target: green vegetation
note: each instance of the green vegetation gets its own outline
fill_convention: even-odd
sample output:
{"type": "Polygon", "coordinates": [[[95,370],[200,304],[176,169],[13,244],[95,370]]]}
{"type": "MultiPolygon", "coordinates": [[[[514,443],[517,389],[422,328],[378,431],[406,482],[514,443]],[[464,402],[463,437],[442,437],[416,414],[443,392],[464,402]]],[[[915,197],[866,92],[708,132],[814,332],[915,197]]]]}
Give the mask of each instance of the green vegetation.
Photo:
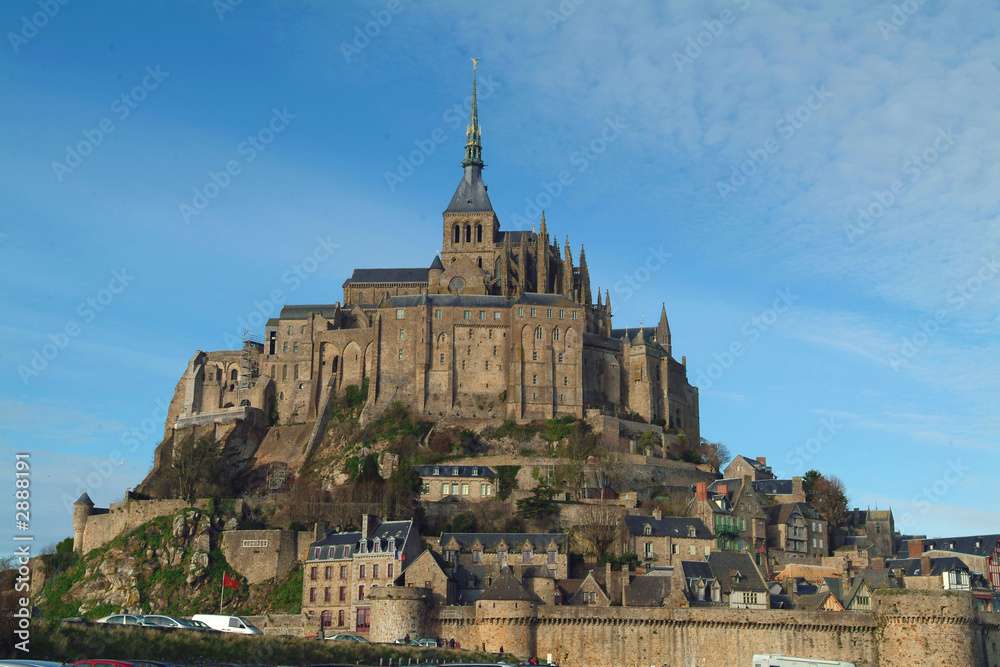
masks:
{"type": "Polygon", "coordinates": [[[545,519],[558,511],[558,506],[554,500],[555,490],[548,483],[543,481],[534,488],[530,496],[517,501],[517,515],[522,518],[529,519],[545,519]]]}
{"type": "Polygon", "coordinates": [[[126,656],[136,659],[192,662],[217,661],[267,664],[306,665],[324,662],[376,664],[412,659],[416,662],[467,660],[481,661],[489,659],[487,654],[439,649],[423,649],[385,644],[361,644],[350,642],[319,641],[287,637],[251,637],[228,634],[204,633],[69,623],[59,624],[38,620],[33,622],[32,643],[32,658],[57,660],[72,660],[96,656],[126,656]]]}
{"type": "Polygon", "coordinates": [[[497,476],[498,491],[497,496],[499,500],[507,500],[513,489],[518,487],[517,476],[520,470],[520,466],[512,465],[506,465],[502,466],[496,466],[495,469],[497,476]]]}

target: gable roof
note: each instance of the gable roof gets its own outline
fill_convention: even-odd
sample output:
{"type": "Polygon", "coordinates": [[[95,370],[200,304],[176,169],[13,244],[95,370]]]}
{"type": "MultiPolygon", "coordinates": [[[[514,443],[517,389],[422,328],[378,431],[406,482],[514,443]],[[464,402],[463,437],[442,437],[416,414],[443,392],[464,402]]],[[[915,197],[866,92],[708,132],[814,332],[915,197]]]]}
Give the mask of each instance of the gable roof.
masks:
{"type": "Polygon", "coordinates": [[[711,553],[708,557],[708,563],[715,578],[719,581],[722,592],[726,594],[737,591],[767,592],[767,587],[751,556],[744,552],[731,552],[719,551],[711,553]]]}
{"type": "Polygon", "coordinates": [[[636,536],[645,535],[645,526],[650,526],[652,536],[661,537],[689,537],[690,529],[694,528],[694,537],[700,539],[712,539],[712,535],[701,519],[686,517],[663,517],[659,519],[651,517],[636,515],[626,515],[624,519],[626,527],[631,535],[636,536]]]}
{"type": "Polygon", "coordinates": [[[490,587],[488,587],[478,599],[482,600],[511,601],[519,601],[538,602],[537,597],[525,589],[521,583],[509,568],[504,567],[490,587]]]}
{"type": "Polygon", "coordinates": [[[626,594],[628,606],[663,607],[665,599],[669,596],[671,588],[671,577],[661,576],[648,574],[631,578],[626,594]]]}
{"type": "MultiPolygon", "coordinates": [[[[957,557],[950,556],[939,558],[930,558],[931,576],[938,576],[945,572],[960,571],[968,572],[969,568],[962,560],[957,557]]],[[[886,568],[897,569],[902,570],[904,576],[921,576],[921,558],[909,558],[905,559],[896,559],[886,560],[885,564],[886,568]]]]}
{"type": "Polygon", "coordinates": [[[283,306],[279,314],[279,319],[297,319],[302,320],[307,319],[314,313],[319,314],[328,319],[333,319],[340,304],[290,304],[283,306]]]}
{"type": "MultiPolygon", "coordinates": [[[[1000,538],[1000,534],[987,534],[981,535],[954,537],[943,537],[930,539],[922,538],[924,551],[935,550],[941,550],[980,556],[988,556],[992,554],[997,543],[1000,538]]],[[[904,557],[908,556],[908,540],[903,540],[897,555],[904,557]]]]}
{"type": "Polygon", "coordinates": [[[765,479],[752,482],[754,490],[765,495],[791,495],[794,491],[793,483],[791,479],[765,479]]]}

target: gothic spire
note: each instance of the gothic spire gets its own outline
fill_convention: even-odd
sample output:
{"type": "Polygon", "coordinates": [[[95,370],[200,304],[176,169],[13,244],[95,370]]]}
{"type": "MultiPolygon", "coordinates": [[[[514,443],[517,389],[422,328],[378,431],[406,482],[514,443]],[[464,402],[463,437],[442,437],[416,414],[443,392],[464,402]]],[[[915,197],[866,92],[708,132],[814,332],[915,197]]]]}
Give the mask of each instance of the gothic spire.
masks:
{"type": "Polygon", "coordinates": [[[661,303],[661,311],[656,333],[657,342],[669,353],[671,350],[671,335],[669,325],[665,308],[665,304],[661,303]]]}
{"type": "Polygon", "coordinates": [[[477,81],[478,58],[472,58],[472,88],[470,118],[466,133],[465,157],[462,163],[463,167],[476,166],[481,168],[483,165],[482,156],[481,133],[478,118],[477,81]]]}
{"type": "Polygon", "coordinates": [[[586,305],[591,305],[592,301],[589,272],[586,260],[584,247],[581,243],[581,248],[579,257],[580,275],[580,286],[579,303],[586,305]]]}

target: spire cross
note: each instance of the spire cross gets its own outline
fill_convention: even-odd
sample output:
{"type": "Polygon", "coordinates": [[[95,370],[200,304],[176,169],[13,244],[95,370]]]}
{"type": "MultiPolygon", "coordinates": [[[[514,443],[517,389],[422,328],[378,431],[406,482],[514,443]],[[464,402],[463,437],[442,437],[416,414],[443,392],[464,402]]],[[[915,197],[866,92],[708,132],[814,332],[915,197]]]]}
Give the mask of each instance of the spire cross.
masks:
{"type": "Polygon", "coordinates": [[[471,59],[472,65],[472,90],[470,114],[470,121],[467,130],[467,141],[465,149],[465,158],[462,166],[483,166],[482,157],[481,134],[478,119],[478,105],[477,82],[478,59],[474,57],[471,59]]]}

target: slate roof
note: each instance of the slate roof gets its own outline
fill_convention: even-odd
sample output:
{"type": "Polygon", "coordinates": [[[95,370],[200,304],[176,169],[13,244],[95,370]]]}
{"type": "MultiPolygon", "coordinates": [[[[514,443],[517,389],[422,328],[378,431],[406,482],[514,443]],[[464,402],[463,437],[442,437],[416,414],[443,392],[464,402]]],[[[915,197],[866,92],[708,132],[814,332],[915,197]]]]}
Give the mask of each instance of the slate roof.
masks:
{"type": "Polygon", "coordinates": [[[752,482],[753,486],[756,491],[765,495],[789,495],[793,493],[793,487],[792,480],[782,480],[774,479],[772,480],[758,480],[752,482]]]}
{"type": "Polygon", "coordinates": [[[711,553],[708,558],[708,563],[714,576],[718,580],[723,593],[728,594],[735,590],[742,591],[767,592],[767,588],[765,583],[756,567],[750,554],[743,552],[728,552],[720,551],[711,553]],[[737,579],[736,574],[742,575],[737,579]]]}
{"type": "MultiPolygon", "coordinates": [[[[1000,534],[979,535],[958,537],[945,537],[929,539],[923,539],[923,547],[924,551],[935,549],[975,555],[984,557],[992,554],[995,546],[1000,538],[1000,534]]],[[[904,557],[908,557],[908,548],[905,540],[901,545],[897,555],[904,557]]]]}
{"type": "Polygon", "coordinates": [[[652,607],[662,607],[665,599],[670,595],[671,577],[648,575],[636,576],[630,581],[627,594],[627,602],[629,606],[652,607]]]}
{"type": "Polygon", "coordinates": [[[689,537],[689,528],[693,527],[695,531],[694,538],[705,539],[712,539],[712,535],[701,519],[685,517],[663,517],[659,520],[652,517],[633,515],[626,515],[624,520],[629,533],[634,536],[645,536],[645,526],[649,525],[651,529],[651,535],[657,537],[689,537]]]}
{"type": "Polygon", "coordinates": [[[711,567],[707,561],[682,561],[681,566],[685,579],[697,578],[709,580],[714,577],[711,567]]]}
{"type": "Polygon", "coordinates": [[[466,167],[462,177],[451,200],[444,213],[453,212],[475,212],[494,211],[489,198],[486,185],[482,180],[479,168],[473,167],[466,167]]]}
{"type": "Polygon", "coordinates": [[[492,468],[484,466],[452,465],[423,465],[413,466],[416,473],[421,476],[447,476],[451,477],[490,478],[495,477],[495,473],[492,468]]]}
{"type": "Polygon", "coordinates": [[[279,315],[279,319],[308,319],[313,313],[317,313],[329,319],[334,317],[339,304],[298,304],[296,305],[286,305],[282,307],[279,315]]]}
{"type": "Polygon", "coordinates": [[[518,304],[535,305],[543,305],[547,306],[552,305],[560,305],[572,307],[577,307],[581,305],[560,294],[525,292],[514,302],[518,304]]]}
{"type": "Polygon", "coordinates": [[[434,259],[431,264],[430,269],[439,269],[443,271],[444,267],[439,255],[435,255],[434,259]]]}
{"type": "Polygon", "coordinates": [[[352,284],[385,283],[427,283],[429,268],[423,268],[380,268],[354,269],[350,278],[345,281],[344,285],[352,284]]]}
{"type": "MultiPolygon", "coordinates": [[[[930,558],[931,576],[938,576],[945,572],[958,571],[969,571],[968,566],[957,557],[945,557],[941,558],[930,558]]],[[[921,558],[908,558],[906,559],[896,559],[886,560],[886,568],[899,569],[903,572],[904,576],[921,576],[921,558]]]]}
{"type": "Polygon", "coordinates": [[[83,492],[80,497],[76,500],[74,504],[84,504],[93,507],[94,503],[86,492],[83,492]]]}
{"type": "Polygon", "coordinates": [[[787,524],[796,511],[802,515],[804,519],[817,519],[819,516],[815,509],[806,503],[798,502],[793,502],[789,503],[781,503],[773,505],[767,508],[768,518],[769,523],[774,524],[787,524]]]}
{"type": "MultiPolygon", "coordinates": [[[[309,552],[310,560],[347,558],[358,552],[361,536],[361,531],[349,531],[345,532],[330,532],[324,538],[311,543],[309,552]],[[314,555],[317,548],[321,549],[319,556],[314,555]]],[[[387,548],[389,538],[394,538],[396,550],[402,549],[412,527],[412,520],[403,521],[388,521],[378,524],[369,539],[367,548],[374,551],[374,541],[378,539],[381,549],[387,548]]]]}
{"type": "Polygon", "coordinates": [[[491,586],[487,588],[479,598],[481,600],[510,601],[518,601],[539,602],[538,597],[526,590],[521,583],[509,568],[503,568],[491,586]]]}
{"type": "Polygon", "coordinates": [[[760,472],[770,472],[771,469],[768,465],[760,463],[758,460],[742,455],[738,455],[734,458],[739,458],[751,466],[751,467],[760,472]]]}
{"type": "Polygon", "coordinates": [[[567,534],[563,533],[462,533],[442,532],[438,543],[443,547],[453,539],[457,541],[463,551],[470,551],[473,544],[478,540],[486,552],[496,551],[497,545],[503,540],[512,551],[517,550],[526,540],[531,543],[535,552],[540,553],[545,552],[551,542],[555,542],[560,553],[566,553],[567,541],[567,534]]]}

